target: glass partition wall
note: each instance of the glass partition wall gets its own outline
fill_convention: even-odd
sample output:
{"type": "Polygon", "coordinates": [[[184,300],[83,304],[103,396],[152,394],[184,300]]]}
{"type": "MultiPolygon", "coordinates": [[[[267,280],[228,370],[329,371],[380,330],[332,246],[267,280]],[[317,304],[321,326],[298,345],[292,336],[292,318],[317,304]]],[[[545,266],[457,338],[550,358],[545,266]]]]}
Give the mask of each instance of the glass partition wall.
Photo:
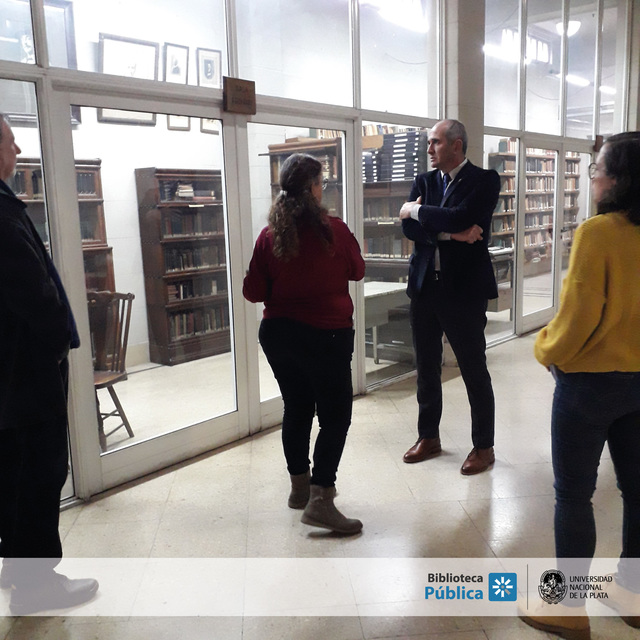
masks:
{"type": "Polygon", "coordinates": [[[111,354],[100,359],[105,340],[114,339],[108,310],[101,310],[101,293],[112,292],[132,295],[130,319],[122,338],[126,356],[121,377],[113,384],[95,382],[102,452],[109,452],[234,411],[237,405],[231,329],[232,323],[228,261],[225,185],[222,151],[222,126],[219,120],[184,116],[76,106],[82,121],[73,131],[73,142],[93,359],[97,377],[105,377],[104,369],[112,369],[111,354]]]}

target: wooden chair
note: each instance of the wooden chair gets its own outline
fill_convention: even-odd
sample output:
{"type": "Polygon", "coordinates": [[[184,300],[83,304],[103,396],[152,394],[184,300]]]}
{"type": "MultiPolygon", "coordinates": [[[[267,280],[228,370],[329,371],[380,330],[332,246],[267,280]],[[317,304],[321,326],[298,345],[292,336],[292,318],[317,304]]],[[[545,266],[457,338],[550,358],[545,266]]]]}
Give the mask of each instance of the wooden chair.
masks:
{"type": "Polygon", "coordinates": [[[130,324],[132,302],[135,296],[131,293],[124,294],[108,291],[93,291],[87,293],[92,352],[94,367],[94,383],[99,429],[100,445],[102,452],[107,450],[107,437],[124,426],[130,437],[135,436],[113,386],[117,383],[127,379],[125,362],[130,324]],[[97,391],[105,387],[108,391],[116,408],[110,412],[101,412],[97,391]],[[105,434],[104,421],[114,416],[122,422],[105,434]]]}

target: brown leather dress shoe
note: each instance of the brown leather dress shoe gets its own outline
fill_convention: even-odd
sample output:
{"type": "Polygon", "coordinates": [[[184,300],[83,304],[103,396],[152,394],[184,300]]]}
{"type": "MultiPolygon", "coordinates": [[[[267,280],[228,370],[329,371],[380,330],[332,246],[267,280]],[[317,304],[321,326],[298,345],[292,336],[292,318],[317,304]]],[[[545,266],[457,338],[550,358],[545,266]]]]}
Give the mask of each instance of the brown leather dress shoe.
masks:
{"type": "Polygon", "coordinates": [[[414,463],[423,461],[440,453],[442,449],[439,436],[438,438],[421,438],[404,454],[403,459],[405,463],[414,463]]]}
{"type": "Polygon", "coordinates": [[[494,447],[480,449],[474,447],[467,457],[461,468],[461,474],[466,475],[472,475],[480,473],[490,468],[495,463],[494,447]]]}

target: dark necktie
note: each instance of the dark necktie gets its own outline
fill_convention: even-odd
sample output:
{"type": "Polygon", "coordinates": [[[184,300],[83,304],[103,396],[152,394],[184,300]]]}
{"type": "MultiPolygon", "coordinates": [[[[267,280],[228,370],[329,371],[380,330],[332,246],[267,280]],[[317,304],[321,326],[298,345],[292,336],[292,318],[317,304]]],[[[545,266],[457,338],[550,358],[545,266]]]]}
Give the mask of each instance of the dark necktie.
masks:
{"type": "Polygon", "coordinates": [[[450,175],[446,172],[443,176],[443,198],[446,193],[447,188],[448,186],[451,181],[450,175]]]}

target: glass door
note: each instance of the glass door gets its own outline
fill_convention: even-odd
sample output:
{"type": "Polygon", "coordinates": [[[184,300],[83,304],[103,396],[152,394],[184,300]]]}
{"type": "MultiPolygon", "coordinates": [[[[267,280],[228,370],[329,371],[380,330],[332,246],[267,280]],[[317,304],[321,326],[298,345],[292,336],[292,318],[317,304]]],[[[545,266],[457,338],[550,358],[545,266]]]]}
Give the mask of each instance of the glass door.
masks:
{"type": "Polygon", "coordinates": [[[237,406],[231,327],[230,281],[228,263],[226,199],[220,121],[180,115],[75,106],[81,113],[81,123],[73,130],[73,144],[96,396],[96,407],[102,454],[106,454],[235,411],[237,406]],[[124,301],[114,294],[129,296],[124,301]]]}
{"type": "MultiPolygon", "coordinates": [[[[158,102],[68,94],[56,91],[51,107],[55,125],[51,133],[56,162],[57,225],[67,249],[63,262],[71,280],[75,280],[72,296],[83,343],[72,364],[73,390],[71,409],[76,424],[75,445],[87,476],[78,495],[88,495],[236,440],[248,433],[247,401],[239,409],[236,364],[238,353],[235,336],[233,254],[241,264],[238,234],[232,240],[228,228],[238,226],[238,206],[233,207],[235,221],[231,224],[221,114],[214,108],[195,104],[190,113],[158,110],[158,102]],[[61,114],[65,109],[79,116],[71,130],[61,114]],[[86,464],[94,455],[100,464],[86,464]]],[[[232,197],[237,201],[237,188],[231,188],[232,197]]]]}
{"type": "Polygon", "coordinates": [[[561,156],[558,148],[527,143],[519,172],[521,189],[518,201],[519,249],[519,307],[521,311],[520,333],[539,327],[547,323],[553,315],[557,292],[556,270],[558,266],[556,255],[560,245],[554,238],[562,227],[560,206],[564,201],[564,160],[560,163],[561,156]]]}

